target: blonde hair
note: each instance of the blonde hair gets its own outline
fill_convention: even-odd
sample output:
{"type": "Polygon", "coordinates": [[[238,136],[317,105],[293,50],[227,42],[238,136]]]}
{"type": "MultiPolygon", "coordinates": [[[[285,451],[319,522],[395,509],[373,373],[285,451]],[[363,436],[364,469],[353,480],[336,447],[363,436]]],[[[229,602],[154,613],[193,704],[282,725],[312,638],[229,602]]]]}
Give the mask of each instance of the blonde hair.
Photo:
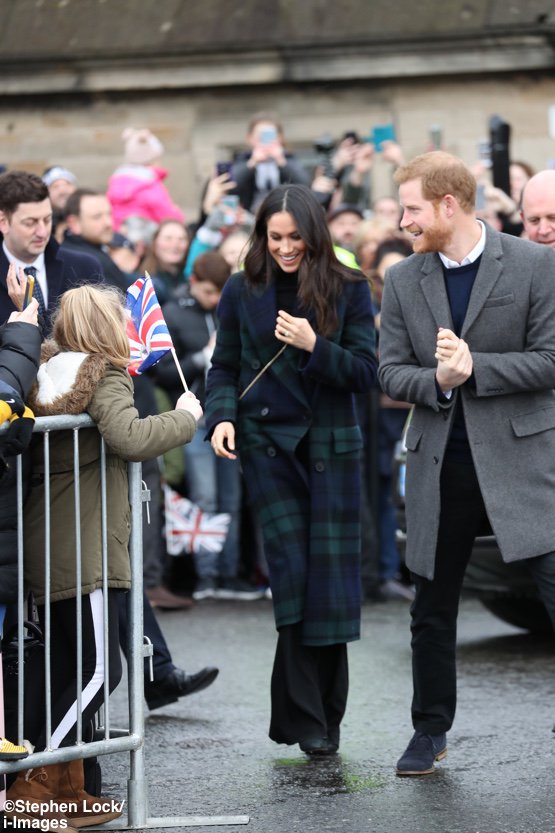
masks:
{"type": "Polygon", "coordinates": [[[108,362],[117,367],[127,367],[130,361],[130,347],[126,332],[125,310],[123,297],[119,291],[112,287],[100,285],[84,285],[65,292],[61,297],[60,305],[54,316],[53,337],[62,349],[71,351],[102,355],[108,362]]]}
{"type": "Polygon", "coordinates": [[[399,185],[411,180],[421,179],[422,194],[425,200],[437,203],[448,194],[453,195],[457,200],[463,212],[469,214],[475,211],[476,185],[476,180],[472,173],[460,159],[443,151],[433,151],[417,156],[405,165],[398,168],[394,175],[394,181],[399,185]]]}

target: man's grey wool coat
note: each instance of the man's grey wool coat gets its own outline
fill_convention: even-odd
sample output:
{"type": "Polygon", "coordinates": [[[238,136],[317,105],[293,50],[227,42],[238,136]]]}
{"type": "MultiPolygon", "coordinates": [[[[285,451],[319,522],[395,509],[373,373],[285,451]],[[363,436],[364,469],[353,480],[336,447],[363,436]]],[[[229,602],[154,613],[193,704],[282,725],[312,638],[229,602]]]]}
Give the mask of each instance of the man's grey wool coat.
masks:
{"type": "Polygon", "coordinates": [[[390,269],[386,276],[381,315],[379,380],[385,392],[394,399],[415,403],[414,413],[407,435],[406,511],[407,519],[407,565],[413,572],[429,579],[433,578],[440,509],[440,475],[457,399],[461,397],[469,443],[488,516],[504,560],[513,562],[555,550],[555,253],[551,248],[502,234],[486,226],[486,243],[460,335],[468,344],[473,358],[473,377],[455,390],[449,404],[439,404],[435,382],[437,328],[453,328],[441,262],[437,254],[413,255],[390,269]]]}

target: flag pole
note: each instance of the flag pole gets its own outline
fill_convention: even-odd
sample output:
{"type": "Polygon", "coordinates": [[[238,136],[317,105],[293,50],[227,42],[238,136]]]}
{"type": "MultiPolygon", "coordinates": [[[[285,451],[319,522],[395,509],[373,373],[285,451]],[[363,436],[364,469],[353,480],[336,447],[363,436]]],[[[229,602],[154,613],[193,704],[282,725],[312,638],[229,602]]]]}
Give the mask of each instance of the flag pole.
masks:
{"type": "Polygon", "coordinates": [[[175,349],[172,345],[171,352],[174,360],[181,380],[184,387],[185,392],[188,392],[188,387],[183,373],[175,351],[175,349]]]}

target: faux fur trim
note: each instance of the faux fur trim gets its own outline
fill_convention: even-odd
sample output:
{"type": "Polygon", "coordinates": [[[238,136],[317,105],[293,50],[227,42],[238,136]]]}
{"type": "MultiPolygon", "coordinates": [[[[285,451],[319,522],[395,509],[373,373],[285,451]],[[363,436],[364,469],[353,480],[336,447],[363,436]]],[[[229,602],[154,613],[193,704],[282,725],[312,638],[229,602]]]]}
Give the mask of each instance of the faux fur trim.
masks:
{"type": "Polygon", "coordinates": [[[36,416],[75,415],[85,412],[99,383],[105,374],[108,362],[101,355],[61,351],[59,347],[53,340],[44,342],[41,353],[41,365],[38,372],[37,381],[29,396],[29,405],[36,416]]]}

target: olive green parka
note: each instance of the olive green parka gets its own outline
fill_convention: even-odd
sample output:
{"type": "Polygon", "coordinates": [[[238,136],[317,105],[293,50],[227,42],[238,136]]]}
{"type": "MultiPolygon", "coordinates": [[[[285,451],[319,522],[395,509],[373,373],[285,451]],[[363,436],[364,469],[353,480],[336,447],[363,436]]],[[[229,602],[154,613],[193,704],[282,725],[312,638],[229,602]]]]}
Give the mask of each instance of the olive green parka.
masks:
{"type": "MultiPolygon", "coordinates": [[[[130,529],[130,510],[128,496],[127,461],[140,461],[152,458],[191,440],[196,430],[196,421],[188,411],[178,410],[141,419],[133,403],[133,386],[128,371],[112,366],[100,355],[61,351],[54,341],[43,344],[42,359],[36,385],[30,395],[30,404],[37,416],[89,413],[98,427],[79,430],[80,477],[81,591],[87,594],[102,586],[102,543],[100,455],[102,435],[106,445],[108,587],[127,589],[131,586],[128,548],[130,529]]],[[[75,494],[73,431],[65,430],[50,433],[50,506],[51,602],[76,597],[75,494]]],[[[25,579],[38,604],[44,603],[45,587],[45,471],[42,435],[35,435],[32,445],[33,469],[31,494],[25,506],[24,519],[25,579]]]]}

